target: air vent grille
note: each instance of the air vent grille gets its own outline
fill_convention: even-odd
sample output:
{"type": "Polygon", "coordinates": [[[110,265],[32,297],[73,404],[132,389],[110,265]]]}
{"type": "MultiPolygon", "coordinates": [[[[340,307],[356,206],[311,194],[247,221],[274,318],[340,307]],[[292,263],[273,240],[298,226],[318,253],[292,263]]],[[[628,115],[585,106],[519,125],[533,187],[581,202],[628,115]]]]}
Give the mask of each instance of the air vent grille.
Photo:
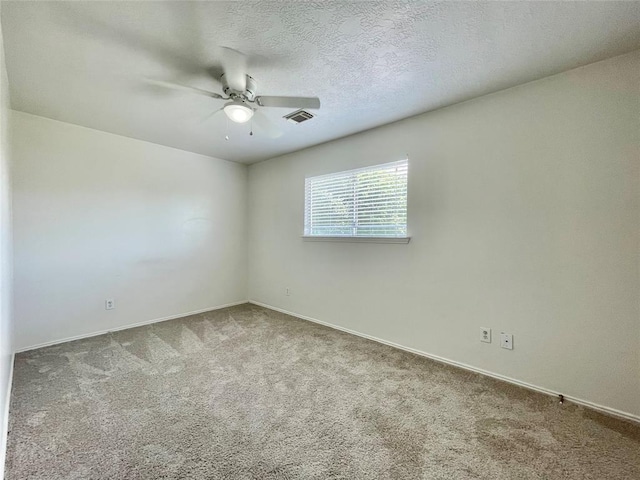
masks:
{"type": "Polygon", "coordinates": [[[299,110],[294,112],[283,117],[289,122],[298,124],[311,119],[315,117],[312,114],[303,110],[299,110]]]}

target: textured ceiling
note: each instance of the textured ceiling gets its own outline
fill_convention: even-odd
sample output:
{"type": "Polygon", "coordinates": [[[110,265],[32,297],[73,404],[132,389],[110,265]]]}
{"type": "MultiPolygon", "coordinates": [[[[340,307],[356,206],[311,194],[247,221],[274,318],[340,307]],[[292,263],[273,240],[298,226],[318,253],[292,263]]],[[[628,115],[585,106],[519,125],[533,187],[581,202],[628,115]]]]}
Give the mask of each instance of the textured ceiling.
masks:
{"type": "Polygon", "coordinates": [[[361,131],[429,110],[640,48],[640,2],[338,2],[2,2],[2,20],[12,108],[30,113],[229,160],[250,163],[361,131]],[[231,47],[249,55],[249,73],[257,80],[259,95],[318,95],[323,103],[315,119],[299,125],[287,124],[281,117],[292,110],[268,109],[268,114],[285,133],[278,139],[267,138],[257,127],[250,138],[248,125],[228,125],[224,114],[206,118],[223,102],[182,92],[169,91],[145,84],[143,78],[170,80],[220,92],[220,88],[207,72],[218,63],[219,46],[231,47]]]}

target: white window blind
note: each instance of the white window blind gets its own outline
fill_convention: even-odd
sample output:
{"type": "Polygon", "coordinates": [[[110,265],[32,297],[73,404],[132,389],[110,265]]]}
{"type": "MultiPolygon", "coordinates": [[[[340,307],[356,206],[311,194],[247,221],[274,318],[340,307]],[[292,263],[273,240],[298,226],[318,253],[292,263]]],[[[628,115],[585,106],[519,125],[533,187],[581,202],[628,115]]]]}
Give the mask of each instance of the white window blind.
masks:
{"type": "Polygon", "coordinates": [[[395,162],[308,178],[305,181],[305,214],[304,235],[324,237],[407,237],[407,187],[408,159],[395,162]]]}

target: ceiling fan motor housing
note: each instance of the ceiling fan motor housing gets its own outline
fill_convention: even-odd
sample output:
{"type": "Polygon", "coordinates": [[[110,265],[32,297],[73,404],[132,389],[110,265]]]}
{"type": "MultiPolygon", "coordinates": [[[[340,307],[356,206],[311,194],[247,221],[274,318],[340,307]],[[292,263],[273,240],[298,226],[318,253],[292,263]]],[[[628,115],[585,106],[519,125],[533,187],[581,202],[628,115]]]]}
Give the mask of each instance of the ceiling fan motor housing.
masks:
{"type": "Polygon", "coordinates": [[[228,84],[225,75],[223,74],[220,79],[223,89],[224,94],[230,97],[236,96],[240,96],[244,97],[247,101],[253,102],[255,99],[257,87],[257,84],[254,78],[249,75],[246,75],[246,88],[244,92],[241,92],[231,89],[228,84]]]}

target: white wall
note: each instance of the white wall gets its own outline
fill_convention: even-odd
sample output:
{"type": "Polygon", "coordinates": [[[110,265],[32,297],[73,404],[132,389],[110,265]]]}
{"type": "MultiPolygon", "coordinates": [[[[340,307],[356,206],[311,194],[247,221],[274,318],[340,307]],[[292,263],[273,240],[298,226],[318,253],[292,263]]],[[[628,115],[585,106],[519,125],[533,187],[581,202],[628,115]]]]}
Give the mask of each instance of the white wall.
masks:
{"type": "Polygon", "coordinates": [[[6,437],[8,425],[9,389],[11,382],[11,371],[13,347],[12,342],[12,238],[11,223],[11,183],[9,135],[11,116],[7,76],[5,64],[2,32],[0,27],[0,478],[4,478],[4,463],[6,447],[6,437]]]}
{"type": "Polygon", "coordinates": [[[15,296],[16,348],[21,349],[43,343],[246,300],[246,221],[247,167],[242,165],[13,111],[15,296]],[[106,312],[104,304],[106,298],[115,298],[116,308],[106,312]]]}
{"type": "Polygon", "coordinates": [[[640,261],[640,52],[636,52],[251,166],[249,174],[249,293],[250,299],[578,398],[634,415],[640,415],[640,261]],[[409,153],[409,228],[412,239],[408,245],[304,242],[302,238],[304,177],[402,159],[409,153]],[[514,351],[500,349],[496,336],[502,331],[514,334],[514,351]],[[494,342],[487,345],[479,341],[480,326],[493,328],[494,342]],[[285,286],[292,288],[292,296],[285,296],[285,286]]]}

